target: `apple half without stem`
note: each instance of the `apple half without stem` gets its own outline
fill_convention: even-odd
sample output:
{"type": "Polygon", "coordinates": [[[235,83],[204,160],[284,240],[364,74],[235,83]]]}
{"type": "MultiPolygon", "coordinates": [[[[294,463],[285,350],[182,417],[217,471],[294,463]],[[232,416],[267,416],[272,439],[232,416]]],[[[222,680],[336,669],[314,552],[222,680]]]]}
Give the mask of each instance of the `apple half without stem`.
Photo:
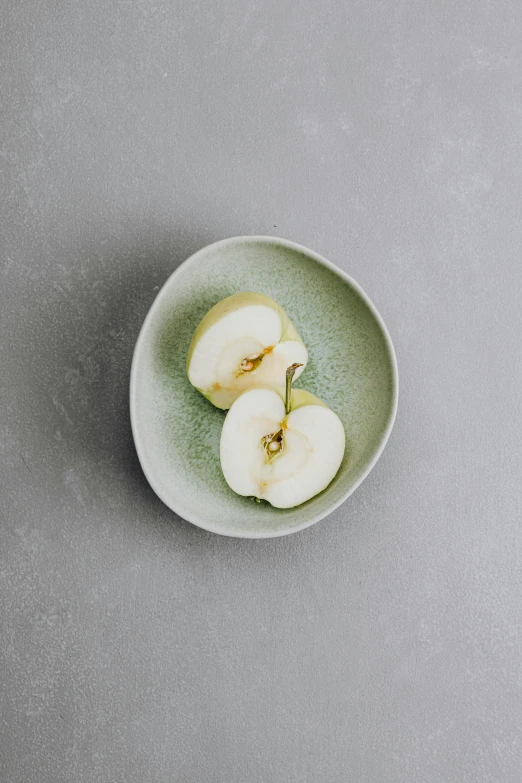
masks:
{"type": "Polygon", "coordinates": [[[305,390],[291,390],[291,411],[287,413],[284,400],[284,392],[264,387],[257,387],[242,394],[234,403],[227,414],[221,435],[220,456],[224,477],[231,489],[240,495],[260,498],[279,508],[290,508],[301,504],[315,496],[329,485],[339,470],[345,452],[345,432],[339,417],[319,399],[305,390]]]}
{"type": "Polygon", "coordinates": [[[195,330],[187,356],[187,374],[190,381],[212,404],[221,409],[228,409],[243,391],[260,384],[279,387],[284,385],[286,368],[294,362],[302,365],[296,373],[296,378],[303,371],[308,359],[307,349],[285,312],[276,302],[262,293],[237,293],[216,304],[204,317],[195,330]]]}

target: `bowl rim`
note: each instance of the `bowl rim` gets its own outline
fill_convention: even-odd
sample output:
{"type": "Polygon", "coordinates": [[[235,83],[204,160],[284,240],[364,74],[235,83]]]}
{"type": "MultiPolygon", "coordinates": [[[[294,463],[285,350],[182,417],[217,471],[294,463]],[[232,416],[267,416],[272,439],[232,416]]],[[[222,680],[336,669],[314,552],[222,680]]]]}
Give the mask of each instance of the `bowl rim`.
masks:
{"type": "Polygon", "coordinates": [[[194,253],[181,263],[165,281],[151,305],[143,322],[134,348],[131,366],[129,390],[129,402],[131,427],[135,448],[141,468],[152,489],[167,507],[183,519],[209,532],[227,537],[253,539],[275,538],[293,534],[312,526],[336,510],[360,485],[371,471],[382,454],[393,428],[397,413],[399,388],[398,366],[394,347],[389,332],[381,315],[369,297],[359,284],[343,270],[320,254],[303,245],[287,239],[266,235],[243,235],[225,238],[205,246],[194,253]],[[391,363],[392,375],[392,404],[387,423],[375,453],[352,486],[337,500],[326,509],[300,525],[289,528],[284,526],[273,531],[259,531],[253,530],[227,531],[207,522],[196,514],[182,507],[174,508],[167,499],[155,479],[154,472],[147,463],[138,428],[137,398],[138,368],[138,357],[151,321],[158,306],[165,296],[171,281],[189,266],[196,264],[200,258],[209,252],[228,246],[247,242],[265,244],[278,244],[284,247],[307,255],[345,280],[361,298],[374,316],[384,337],[391,363]]]}

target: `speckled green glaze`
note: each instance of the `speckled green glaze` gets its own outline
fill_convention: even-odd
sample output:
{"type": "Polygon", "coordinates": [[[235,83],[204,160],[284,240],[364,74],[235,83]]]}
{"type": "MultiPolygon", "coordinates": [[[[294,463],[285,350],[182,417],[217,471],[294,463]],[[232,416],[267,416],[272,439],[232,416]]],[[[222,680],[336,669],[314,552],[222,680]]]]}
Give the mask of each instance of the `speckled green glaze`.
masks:
{"type": "Polygon", "coordinates": [[[237,237],[212,244],[195,254],[177,269],[160,291],[144,323],[135,350],[131,374],[130,401],[133,433],[142,468],[155,492],[177,514],[201,527],[225,535],[256,538],[284,535],[305,528],[327,515],[353,492],[377,461],[391,430],[397,408],[398,382],[396,362],[391,340],[379,315],[363,291],[346,274],[317,254],[291,242],[267,237],[237,237]],[[273,298],[284,308],[309,350],[309,363],[296,385],[319,396],[340,416],[345,428],[347,445],[344,460],[336,477],[324,492],[299,507],[281,510],[237,496],[228,488],[220,468],[219,451],[220,435],[225,413],[213,407],[189,382],[185,373],[186,355],[195,328],[207,311],[222,298],[241,291],[259,291],[273,298]]]}

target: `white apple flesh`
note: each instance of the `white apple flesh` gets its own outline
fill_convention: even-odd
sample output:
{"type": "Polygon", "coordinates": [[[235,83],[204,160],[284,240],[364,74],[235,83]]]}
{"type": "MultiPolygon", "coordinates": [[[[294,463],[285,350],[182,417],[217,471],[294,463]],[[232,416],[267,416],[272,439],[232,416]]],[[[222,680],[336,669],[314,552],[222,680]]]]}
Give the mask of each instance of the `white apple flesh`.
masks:
{"type": "Polygon", "coordinates": [[[334,478],[341,464],[345,448],[345,435],[343,426],[337,415],[320,400],[305,390],[292,390],[291,395],[291,410],[287,414],[282,393],[270,388],[254,388],[243,393],[232,405],[226,417],[221,435],[220,454],[222,470],[229,487],[240,495],[255,497],[267,501],[277,508],[291,508],[308,500],[326,488],[334,478]]]}
{"type": "Polygon", "coordinates": [[[255,293],[240,293],[222,300],[207,313],[196,329],[187,355],[187,372],[190,382],[217,408],[228,409],[241,393],[253,386],[260,385],[284,386],[286,368],[294,362],[303,365],[296,373],[296,378],[303,370],[308,358],[307,350],[297,332],[281,307],[266,295],[255,293]]]}

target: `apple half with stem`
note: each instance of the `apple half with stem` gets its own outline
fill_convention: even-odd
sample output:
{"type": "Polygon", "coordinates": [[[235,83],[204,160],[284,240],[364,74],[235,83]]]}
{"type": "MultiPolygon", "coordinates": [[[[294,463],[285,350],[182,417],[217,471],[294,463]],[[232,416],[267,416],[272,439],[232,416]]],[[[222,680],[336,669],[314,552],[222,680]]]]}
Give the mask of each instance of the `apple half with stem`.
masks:
{"type": "Polygon", "coordinates": [[[267,501],[277,508],[291,508],[305,502],[326,488],[334,478],[341,464],[345,449],[345,432],[339,417],[323,402],[306,390],[291,390],[292,378],[297,368],[295,364],[286,370],[286,395],[274,389],[257,387],[244,392],[232,405],[226,417],[221,435],[220,458],[224,477],[231,489],[240,495],[267,501]]]}
{"type": "Polygon", "coordinates": [[[228,409],[241,393],[255,385],[284,386],[286,368],[293,363],[299,363],[300,369],[296,376],[303,371],[308,359],[307,349],[296,330],[281,307],[269,297],[259,293],[238,293],[219,302],[206,314],[195,330],[187,355],[187,374],[190,381],[212,404],[221,409],[228,409]]]}

